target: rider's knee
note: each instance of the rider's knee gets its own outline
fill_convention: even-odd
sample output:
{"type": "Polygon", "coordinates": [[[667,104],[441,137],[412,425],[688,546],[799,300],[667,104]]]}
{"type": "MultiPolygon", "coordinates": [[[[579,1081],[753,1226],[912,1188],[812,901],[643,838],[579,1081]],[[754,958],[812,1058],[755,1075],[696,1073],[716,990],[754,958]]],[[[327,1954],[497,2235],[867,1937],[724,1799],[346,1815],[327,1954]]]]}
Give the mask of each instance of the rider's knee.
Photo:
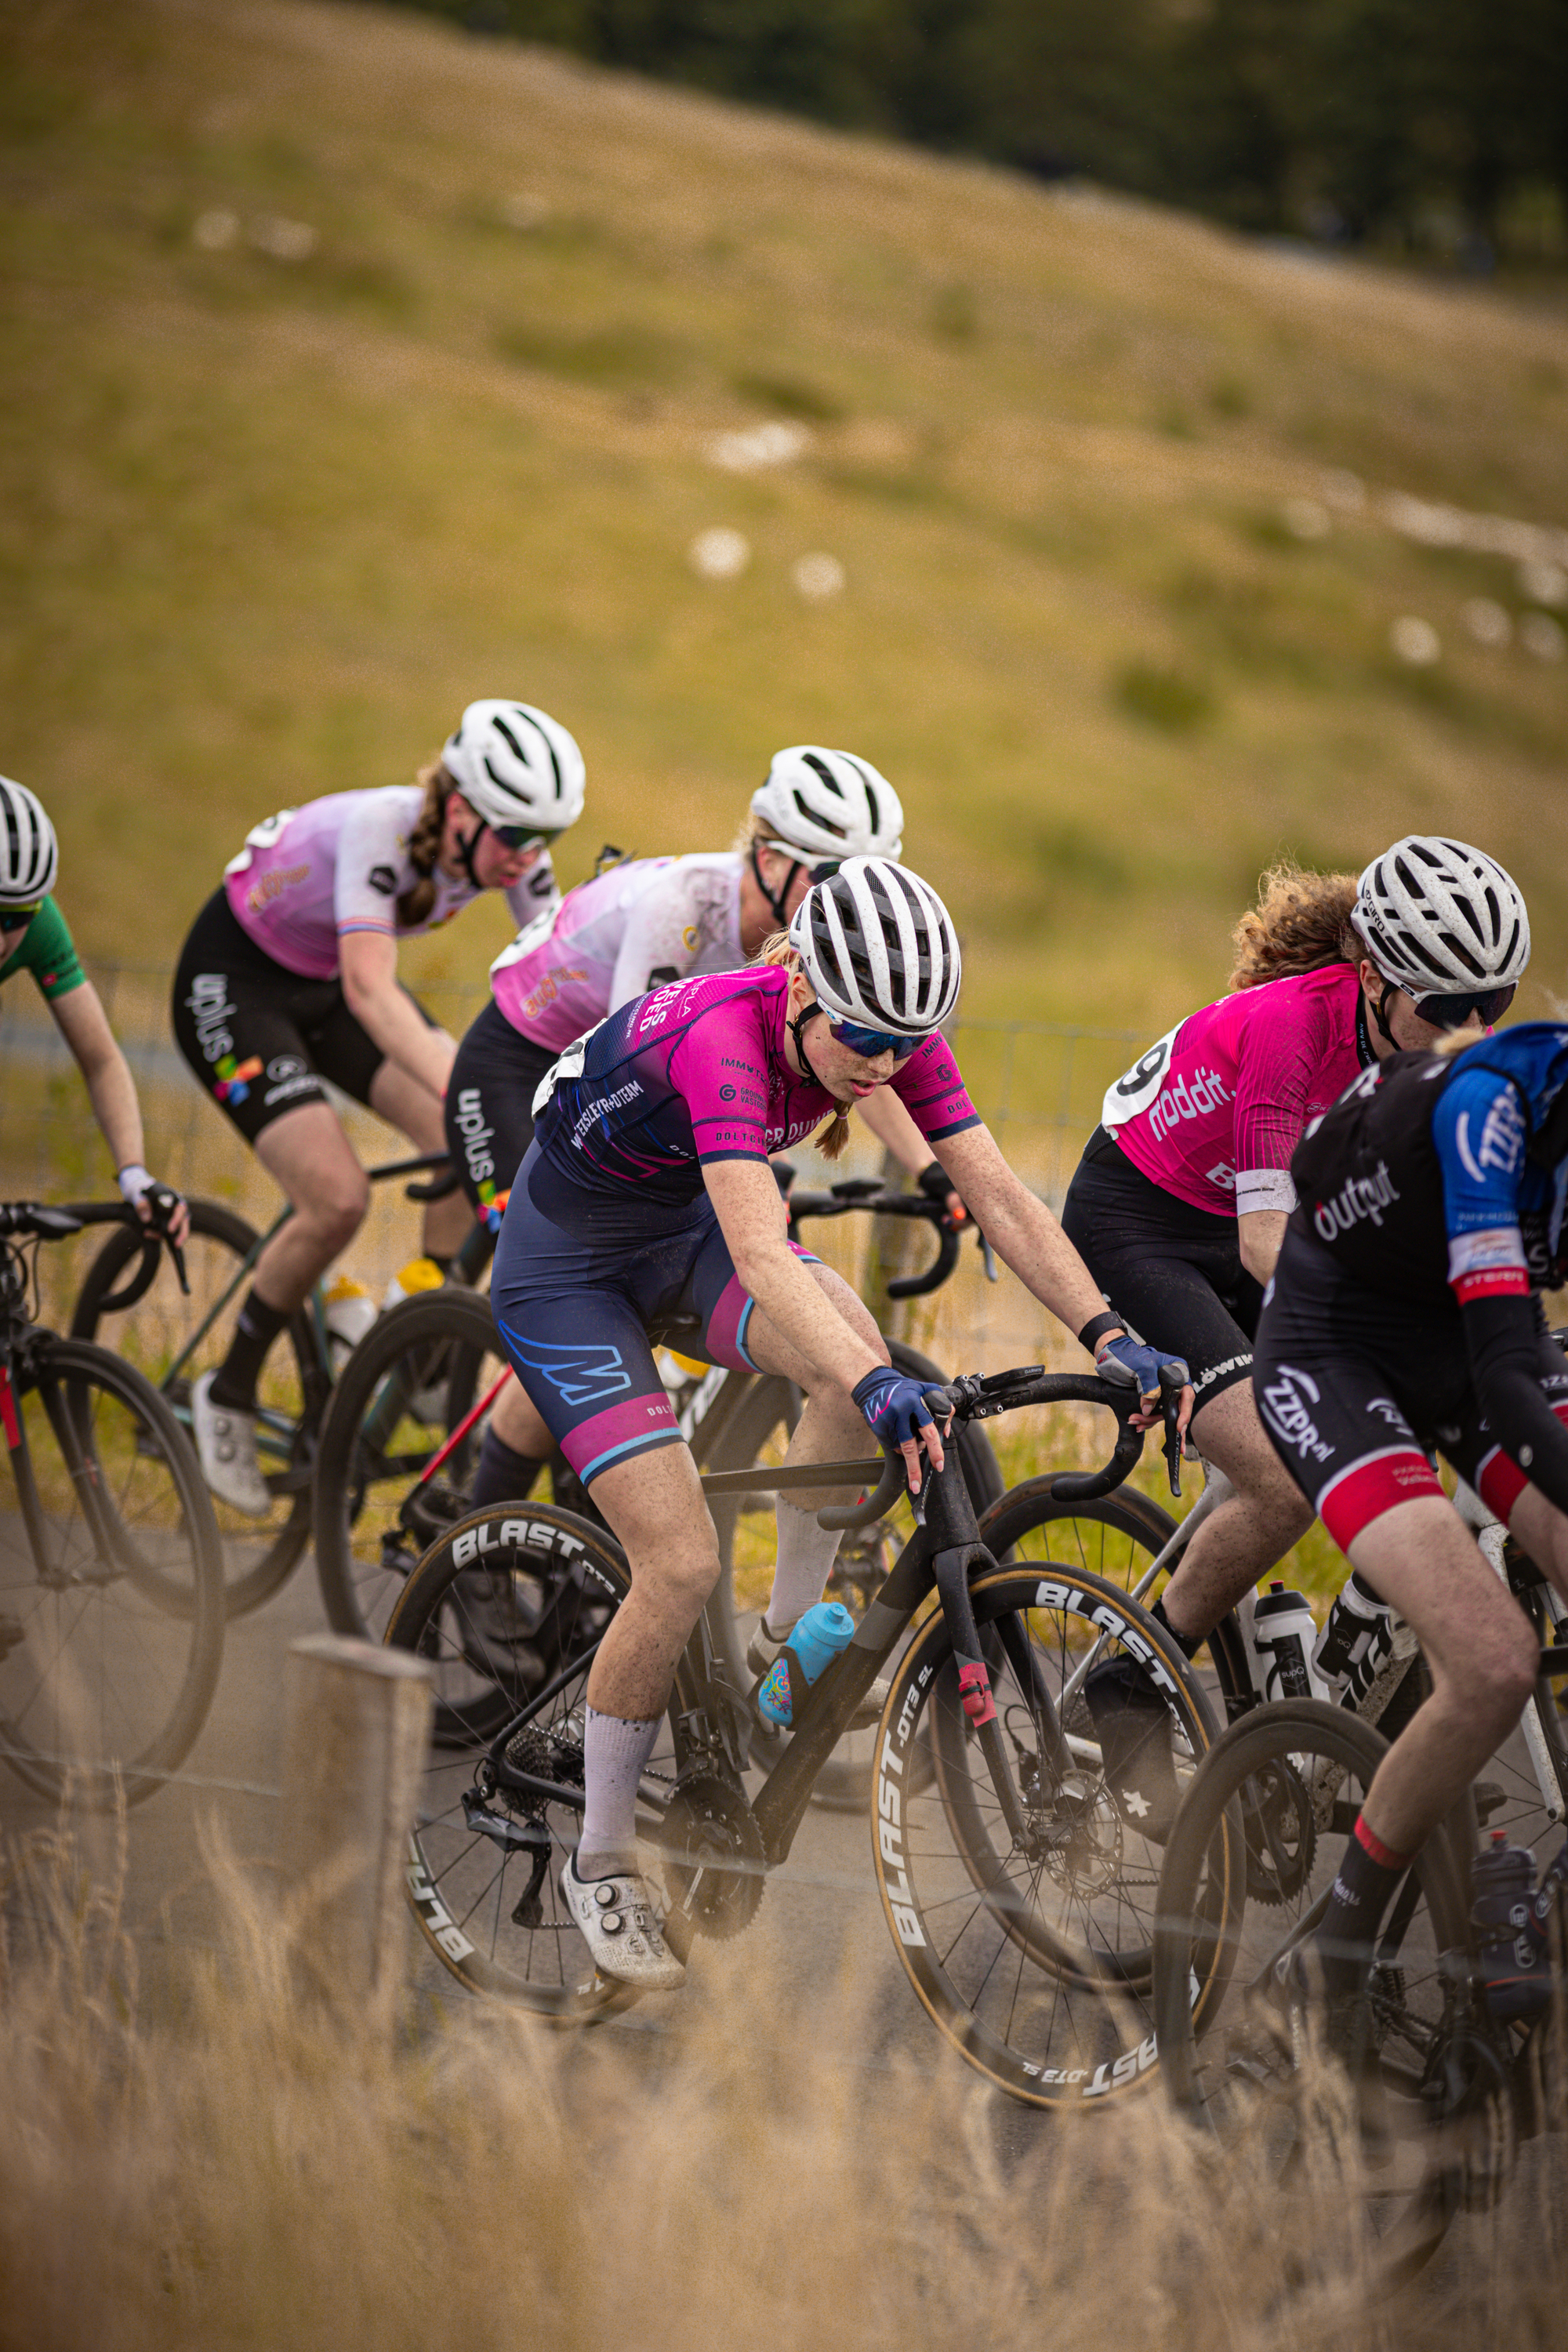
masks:
{"type": "Polygon", "coordinates": [[[302,1205],[302,1214],[334,1250],[345,1246],[357,1232],[369,1204],[369,1183],[362,1169],[333,1170],[326,1176],[308,1205],[302,1205]]]}
{"type": "Polygon", "coordinates": [[[1475,1645],[1468,1676],[1475,1699],[1489,1714],[1508,1724],[1515,1721],[1531,1695],[1539,1671],[1539,1648],[1535,1634],[1521,1612],[1510,1612],[1510,1622],[1498,1626],[1491,1639],[1475,1645]]]}
{"type": "Polygon", "coordinates": [[[717,1549],[697,1547],[683,1550],[679,1559],[663,1565],[658,1579],[659,1589],[670,1608],[694,1624],[720,1579],[721,1564],[717,1549]]]}

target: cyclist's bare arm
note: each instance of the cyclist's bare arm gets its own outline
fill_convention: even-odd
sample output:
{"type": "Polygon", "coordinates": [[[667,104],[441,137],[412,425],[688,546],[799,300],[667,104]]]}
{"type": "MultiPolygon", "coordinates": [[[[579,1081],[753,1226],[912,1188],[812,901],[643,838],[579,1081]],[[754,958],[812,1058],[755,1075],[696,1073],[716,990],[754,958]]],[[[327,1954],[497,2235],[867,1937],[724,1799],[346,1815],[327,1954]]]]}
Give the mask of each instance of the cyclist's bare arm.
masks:
{"type": "Polygon", "coordinates": [[[377,931],[342,933],[339,941],[341,971],[345,1000],[352,1013],[391,1061],[437,1097],[443,1093],[456,1053],[455,1042],[442,1030],[428,1028],[396,983],[397,948],[395,939],[377,931]]]}
{"type": "Polygon", "coordinates": [[[1247,1212],[1237,1216],[1238,1248],[1244,1266],[1256,1281],[1265,1287],[1272,1276],[1281,1248],[1288,1221],[1288,1212],[1269,1209],[1247,1212]]]}
{"type": "MultiPolygon", "coordinates": [[[[889,1087],[884,1086],[857,1104],[858,1112],[871,1133],[909,1173],[918,1177],[935,1155],[903,1104],[889,1087]]],[[[965,1206],[955,1191],[947,1197],[948,1214],[957,1222],[964,1221],[965,1206]]]]}
{"type": "MultiPolygon", "coordinates": [[[[932,1148],[996,1252],[1036,1297],[1075,1335],[1105,1309],[1105,1303],[1089,1271],[1048,1207],[1028,1190],[1007,1164],[989,1130],[982,1124],[945,1138],[932,1148]]],[[[1184,1434],[1194,1404],[1191,1388],[1185,1389],[1178,1424],[1184,1434]]]]}
{"type": "MultiPolygon", "coordinates": [[[[768,1164],[738,1160],[711,1162],[704,1169],[704,1180],[742,1285],[760,1311],[817,1373],[821,1381],[847,1391],[885,1360],[843,1319],[788,1245],[784,1208],[768,1164]]],[[[940,1436],[933,1423],[921,1432],[933,1467],[942,1468],[943,1457],[940,1436]]],[[[911,1472],[916,1468],[918,1449],[911,1441],[902,1448],[911,1472]]]]}
{"type": "MultiPolygon", "coordinates": [[[[144,1164],[144,1139],[137,1093],[130,1069],[110,1030],[97,992],[89,982],[52,1001],[50,1010],[80,1069],[95,1115],[118,1171],[144,1164]]],[[[174,1239],[182,1244],[188,1235],[189,1214],[183,1202],[170,1224],[174,1239]]]]}

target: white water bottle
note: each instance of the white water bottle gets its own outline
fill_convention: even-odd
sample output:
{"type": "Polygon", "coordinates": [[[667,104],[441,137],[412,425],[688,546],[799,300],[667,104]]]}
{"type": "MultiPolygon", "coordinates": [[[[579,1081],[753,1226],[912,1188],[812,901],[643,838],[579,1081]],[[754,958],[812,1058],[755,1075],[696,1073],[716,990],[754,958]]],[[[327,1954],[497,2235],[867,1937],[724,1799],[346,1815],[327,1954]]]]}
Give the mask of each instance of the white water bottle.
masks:
{"type": "Polygon", "coordinates": [[[377,1318],[379,1308],[367,1288],[349,1276],[340,1275],[325,1295],[325,1321],[334,1374],[340,1373],[349,1354],[359,1344],[377,1318]]]}
{"type": "Polygon", "coordinates": [[[1308,1602],[1300,1592],[1276,1581],[1255,1604],[1250,1636],[1254,1685],[1264,1700],[1300,1697],[1327,1698],[1331,1695],[1312,1664],[1318,1628],[1308,1602]]]}

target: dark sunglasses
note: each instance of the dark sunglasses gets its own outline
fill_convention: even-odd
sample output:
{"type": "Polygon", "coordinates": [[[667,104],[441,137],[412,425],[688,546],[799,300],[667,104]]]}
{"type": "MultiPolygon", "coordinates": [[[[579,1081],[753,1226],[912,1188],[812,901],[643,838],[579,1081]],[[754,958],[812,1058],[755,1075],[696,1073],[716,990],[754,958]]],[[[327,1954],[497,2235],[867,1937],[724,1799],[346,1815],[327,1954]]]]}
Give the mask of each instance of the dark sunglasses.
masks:
{"type": "Polygon", "coordinates": [[[1496,989],[1459,993],[1436,993],[1411,996],[1415,1012],[1423,1021],[1446,1032],[1461,1028],[1472,1014],[1479,1014],[1484,1026],[1492,1026],[1515,1000],[1517,983],[1511,983],[1496,989]]]}
{"type": "Polygon", "coordinates": [[[26,928],[38,911],[41,901],[30,907],[7,908],[0,912],[0,933],[7,934],[26,928]]]}
{"type": "Polygon", "coordinates": [[[556,835],[524,826],[497,825],[487,822],[487,828],[503,847],[512,852],[531,847],[543,850],[556,835]]]}
{"type": "Polygon", "coordinates": [[[891,1051],[897,1063],[906,1060],[925,1042],[925,1035],[908,1035],[884,1033],[858,1024],[828,1018],[829,1031],[835,1040],[860,1056],[871,1059],[891,1051]]]}

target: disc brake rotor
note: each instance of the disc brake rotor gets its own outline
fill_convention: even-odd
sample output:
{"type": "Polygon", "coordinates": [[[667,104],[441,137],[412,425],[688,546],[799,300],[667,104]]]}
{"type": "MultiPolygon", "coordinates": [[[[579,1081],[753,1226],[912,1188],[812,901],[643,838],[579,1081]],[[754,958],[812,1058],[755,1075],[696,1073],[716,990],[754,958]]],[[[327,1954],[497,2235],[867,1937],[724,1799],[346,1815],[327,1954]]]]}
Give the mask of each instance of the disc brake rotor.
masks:
{"type": "Polygon", "coordinates": [[[1247,1893],[1251,1899],[1275,1906],[1300,1893],[1309,1878],[1315,1855],[1317,1828],[1311,1795],[1297,1769],[1282,1759],[1269,1765],[1245,1782],[1242,1794],[1247,1854],[1247,1893]]]}
{"type": "Polygon", "coordinates": [[[764,1884],[765,1856],[761,1829],[743,1792],[716,1769],[702,1765],[680,1776],[658,1835],[664,1853],[664,1874],[672,1903],[680,1906],[701,1933],[719,1940],[740,1933],[754,1916],[764,1884]]]}

